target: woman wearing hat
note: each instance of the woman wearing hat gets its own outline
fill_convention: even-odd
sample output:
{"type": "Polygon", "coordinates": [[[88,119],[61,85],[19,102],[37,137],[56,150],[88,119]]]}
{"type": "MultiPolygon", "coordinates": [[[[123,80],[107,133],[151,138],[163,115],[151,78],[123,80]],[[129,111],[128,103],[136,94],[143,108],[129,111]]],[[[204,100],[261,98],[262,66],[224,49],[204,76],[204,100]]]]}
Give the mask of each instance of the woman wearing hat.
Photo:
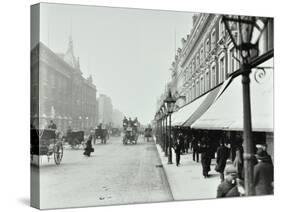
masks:
{"type": "Polygon", "coordinates": [[[273,194],[273,179],[274,181],[273,174],[273,164],[270,156],[265,150],[259,149],[257,152],[256,157],[258,162],[255,166],[254,169],[254,178],[255,194],[258,195],[264,195],[273,194]]]}

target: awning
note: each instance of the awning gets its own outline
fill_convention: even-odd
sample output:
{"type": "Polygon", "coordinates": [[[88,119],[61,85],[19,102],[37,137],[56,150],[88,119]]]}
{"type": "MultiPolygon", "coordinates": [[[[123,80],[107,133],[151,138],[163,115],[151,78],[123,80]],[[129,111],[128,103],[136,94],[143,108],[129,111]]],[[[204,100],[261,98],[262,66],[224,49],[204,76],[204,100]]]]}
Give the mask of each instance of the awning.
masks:
{"type": "Polygon", "coordinates": [[[219,86],[214,89],[208,93],[204,95],[198,99],[183,107],[178,111],[172,114],[172,126],[182,126],[189,127],[195,121],[208,109],[215,99],[219,91],[221,86],[219,86]]]}
{"type": "MultiPolygon", "coordinates": [[[[225,90],[214,102],[212,106],[196,121],[191,126],[192,128],[201,129],[226,130],[232,130],[243,131],[243,104],[241,76],[235,77],[225,90]]],[[[253,131],[273,132],[273,128],[273,80],[273,58],[258,66],[261,67],[265,67],[265,73],[260,69],[252,69],[250,76],[251,83],[250,84],[251,107],[252,123],[252,127],[253,131]]]]}
{"type": "Polygon", "coordinates": [[[184,124],[184,126],[188,126],[188,127],[192,125],[198,118],[200,118],[211,105],[213,103],[221,88],[221,86],[218,86],[207,94],[206,97],[202,103],[194,112],[190,117],[184,124]]]}

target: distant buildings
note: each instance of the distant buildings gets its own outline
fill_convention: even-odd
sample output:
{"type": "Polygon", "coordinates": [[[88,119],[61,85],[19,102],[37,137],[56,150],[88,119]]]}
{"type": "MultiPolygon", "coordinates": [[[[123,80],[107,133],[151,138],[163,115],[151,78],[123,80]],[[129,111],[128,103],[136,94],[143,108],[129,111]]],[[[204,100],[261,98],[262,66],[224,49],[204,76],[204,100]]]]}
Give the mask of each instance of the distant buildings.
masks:
{"type": "Polygon", "coordinates": [[[112,123],[113,109],[112,101],[110,97],[104,94],[100,94],[98,100],[98,121],[99,123],[108,124],[112,123]]]}
{"type": "Polygon", "coordinates": [[[84,78],[80,69],[79,58],[74,56],[72,39],[70,38],[68,47],[65,54],[56,54],[44,44],[40,42],[37,46],[32,49],[31,54],[31,116],[33,124],[40,128],[46,127],[46,126],[51,119],[57,124],[58,129],[65,131],[69,125],[74,129],[85,129],[96,126],[98,119],[96,93],[96,87],[92,81],[92,77],[84,78]]]}
{"type": "Polygon", "coordinates": [[[112,122],[114,127],[122,127],[122,126],[124,115],[122,112],[116,109],[113,109],[113,113],[112,122]]]}

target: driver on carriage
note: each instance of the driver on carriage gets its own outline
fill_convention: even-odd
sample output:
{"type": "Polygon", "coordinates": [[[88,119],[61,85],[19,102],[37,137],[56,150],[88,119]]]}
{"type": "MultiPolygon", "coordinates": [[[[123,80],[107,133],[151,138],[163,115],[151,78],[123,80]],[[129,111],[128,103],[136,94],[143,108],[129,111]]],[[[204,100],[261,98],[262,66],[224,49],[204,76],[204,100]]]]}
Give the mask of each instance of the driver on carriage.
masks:
{"type": "Polygon", "coordinates": [[[139,123],[137,117],[135,117],[135,118],[132,123],[134,123],[132,125],[133,129],[137,132],[138,127],[139,123]]]}
{"type": "Polygon", "coordinates": [[[48,129],[52,129],[56,130],[57,128],[56,124],[52,121],[54,120],[51,120],[49,126],[48,124],[48,129]]]}
{"type": "Polygon", "coordinates": [[[126,116],[124,116],[123,121],[123,126],[124,130],[127,128],[128,124],[128,118],[127,120],[126,116]]]}

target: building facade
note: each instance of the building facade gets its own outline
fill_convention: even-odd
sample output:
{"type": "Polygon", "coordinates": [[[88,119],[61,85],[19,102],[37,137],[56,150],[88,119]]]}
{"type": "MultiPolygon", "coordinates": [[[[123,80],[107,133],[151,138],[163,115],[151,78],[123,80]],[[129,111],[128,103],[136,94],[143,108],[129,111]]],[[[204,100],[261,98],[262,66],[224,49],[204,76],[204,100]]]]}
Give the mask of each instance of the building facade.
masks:
{"type": "Polygon", "coordinates": [[[65,54],[56,54],[44,44],[40,42],[31,52],[31,98],[31,117],[38,121],[35,125],[40,128],[44,128],[52,120],[55,122],[59,130],[66,131],[67,127],[69,126],[73,129],[85,130],[95,126],[97,123],[98,117],[97,110],[96,87],[93,83],[92,77],[84,78],[80,69],[79,58],[74,56],[72,39],[70,38],[68,47],[65,54]]]}
{"type": "Polygon", "coordinates": [[[100,94],[98,100],[98,111],[99,123],[106,124],[104,125],[112,124],[113,118],[113,108],[112,101],[110,97],[104,94],[100,94]]]}
{"type": "MultiPolygon", "coordinates": [[[[172,91],[174,96],[185,96],[185,101],[180,100],[177,104],[181,107],[195,100],[199,97],[203,95],[222,83],[228,78],[230,74],[234,72],[240,68],[239,55],[226,31],[221,15],[209,14],[200,14],[193,17],[193,28],[190,34],[185,37],[187,38],[182,38],[182,47],[178,49],[171,67],[171,83],[172,91]]],[[[273,19],[270,20],[266,29],[261,37],[259,45],[259,55],[254,55],[254,57],[261,55],[273,48],[273,19]]]]}

